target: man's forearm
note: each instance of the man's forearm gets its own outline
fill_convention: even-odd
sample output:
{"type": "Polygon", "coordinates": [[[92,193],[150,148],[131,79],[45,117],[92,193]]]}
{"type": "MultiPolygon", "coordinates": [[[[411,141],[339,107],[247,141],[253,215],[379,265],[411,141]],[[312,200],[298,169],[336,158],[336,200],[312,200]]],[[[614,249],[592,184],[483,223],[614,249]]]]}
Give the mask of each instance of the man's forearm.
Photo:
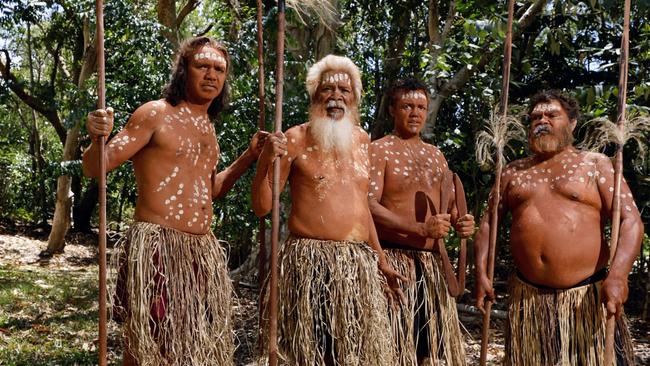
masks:
{"type": "Polygon", "coordinates": [[[261,217],[267,214],[271,210],[272,200],[272,188],[270,182],[273,174],[273,170],[269,169],[273,165],[265,164],[261,161],[257,165],[255,177],[253,178],[252,199],[253,210],[257,217],[261,217]]]}
{"type": "Polygon", "coordinates": [[[87,177],[91,178],[95,178],[99,176],[99,149],[97,145],[97,142],[93,141],[89,147],[83,154],[82,159],[82,164],[83,174],[87,177]]]}
{"type": "Polygon", "coordinates": [[[637,257],[640,251],[641,244],[643,233],[643,226],[640,218],[629,217],[623,219],[621,222],[618,244],[612,263],[609,270],[609,276],[626,279],[632,268],[633,264],[637,257]]]}
{"type": "Polygon", "coordinates": [[[236,182],[243,174],[254,162],[256,158],[250,149],[247,149],[244,153],[237,158],[230,166],[223,171],[217,174],[215,178],[215,183],[213,189],[213,198],[221,198],[233,187],[236,182]]]}
{"type": "Polygon", "coordinates": [[[486,214],[481,221],[481,225],[477,234],[474,241],[475,260],[475,264],[476,272],[477,276],[487,274],[487,264],[489,245],[489,214],[486,214]]]}
{"type": "Polygon", "coordinates": [[[422,239],[426,239],[424,232],[424,224],[416,221],[407,220],[395,214],[374,199],[370,199],[369,203],[373,219],[378,224],[387,229],[399,232],[400,233],[419,237],[422,239]]]}

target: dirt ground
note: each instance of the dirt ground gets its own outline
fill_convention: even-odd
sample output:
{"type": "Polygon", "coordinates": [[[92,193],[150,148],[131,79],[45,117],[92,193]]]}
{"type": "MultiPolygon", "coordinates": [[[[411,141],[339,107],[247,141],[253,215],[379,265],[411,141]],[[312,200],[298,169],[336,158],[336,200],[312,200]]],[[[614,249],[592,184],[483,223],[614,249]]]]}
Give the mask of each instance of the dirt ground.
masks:
{"type": "MultiPolygon", "coordinates": [[[[6,233],[10,235],[0,234],[0,269],[10,270],[19,273],[23,271],[45,276],[48,272],[67,273],[72,282],[78,274],[89,275],[97,275],[97,260],[96,239],[93,235],[71,234],[63,254],[44,260],[38,255],[46,246],[46,237],[29,237],[15,233],[6,233]]],[[[237,300],[234,305],[236,341],[238,345],[235,356],[237,365],[253,365],[254,355],[258,354],[257,291],[248,286],[255,281],[251,280],[237,287],[237,300]]],[[[475,314],[461,312],[460,316],[464,332],[468,365],[477,365],[480,349],[481,318],[475,314]]],[[[639,365],[650,365],[650,323],[631,317],[631,327],[635,343],[635,353],[639,365]]],[[[503,335],[500,330],[503,326],[503,320],[496,319],[491,332],[488,360],[490,364],[497,364],[503,356],[503,335]]],[[[120,336],[117,327],[113,325],[109,327],[109,364],[119,364],[121,352],[120,336]]],[[[11,319],[15,314],[1,314],[7,311],[0,305],[0,348],[16,340],[9,339],[16,333],[12,328],[11,321],[1,321],[5,319],[11,319]]],[[[90,331],[83,334],[89,340],[79,343],[91,352],[96,352],[97,335],[90,331]]],[[[96,314],[97,303],[95,300],[92,306],[96,314]]],[[[471,299],[467,296],[462,300],[469,303],[471,299]]],[[[115,240],[109,237],[109,245],[115,240]]],[[[503,300],[496,307],[503,306],[503,300]]],[[[32,328],[39,329],[33,323],[32,328]]],[[[0,365],[6,364],[0,361],[0,365]]]]}

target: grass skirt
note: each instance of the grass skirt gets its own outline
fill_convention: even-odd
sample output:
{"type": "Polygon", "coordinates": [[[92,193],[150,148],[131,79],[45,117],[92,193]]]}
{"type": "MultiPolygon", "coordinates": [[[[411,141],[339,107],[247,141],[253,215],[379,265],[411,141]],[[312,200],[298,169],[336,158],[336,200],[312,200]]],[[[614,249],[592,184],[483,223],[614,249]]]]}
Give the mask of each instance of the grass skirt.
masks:
{"type": "MultiPolygon", "coordinates": [[[[396,361],[386,310],[387,302],[382,285],[383,276],[379,273],[376,254],[366,243],[346,241],[331,241],[289,237],[279,252],[278,331],[279,356],[284,364],[305,366],[324,365],[327,359],[333,364],[342,366],[395,365],[396,361]]],[[[264,313],[265,332],[268,332],[268,317],[266,309],[264,313]]],[[[268,310],[268,288],[264,306],[268,310]]]]}
{"type": "MultiPolygon", "coordinates": [[[[510,282],[509,318],[505,343],[505,365],[528,365],[595,366],[604,364],[604,351],[606,311],[600,300],[600,282],[564,290],[541,289],[524,282],[514,275],[510,282]]],[[[634,365],[632,344],[625,316],[617,318],[615,342],[617,365],[634,365]]]]}
{"type": "Polygon", "coordinates": [[[140,366],[157,365],[231,365],[234,350],[231,314],[232,285],[228,275],[225,252],[213,234],[195,235],[150,223],[136,222],[130,228],[113,255],[112,294],[114,318],[123,321],[126,345],[140,366]]]}
{"type": "Polygon", "coordinates": [[[430,252],[398,249],[385,249],[386,255],[389,262],[395,269],[410,280],[410,284],[401,286],[408,301],[397,309],[389,308],[391,325],[399,359],[397,365],[404,366],[418,366],[418,356],[428,358],[429,362],[424,364],[430,366],[443,364],[450,366],[465,365],[465,350],[459,323],[455,299],[449,295],[443,273],[437,256],[430,252]]]}

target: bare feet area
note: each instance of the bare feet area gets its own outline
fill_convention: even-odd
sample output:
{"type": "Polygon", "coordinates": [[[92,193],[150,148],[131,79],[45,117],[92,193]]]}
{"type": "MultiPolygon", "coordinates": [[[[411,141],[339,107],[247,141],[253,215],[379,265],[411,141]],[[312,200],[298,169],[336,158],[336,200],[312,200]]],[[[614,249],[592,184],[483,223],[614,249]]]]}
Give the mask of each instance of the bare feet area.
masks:
{"type": "MultiPolygon", "coordinates": [[[[19,233],[0,234],[0,365],[91,365],[97,363],[98,281],[98,271],[96,235],[70,233],[64,253],[46,259],[38,256],[45,249],[47,238],[26,236],[19,233]]],[[[235,356],[235,365],[254,365],[254,356],[258,354],[258,295],[252,284],[256,283],[255,278],[243,278],[236,285],[238,299],[234,305],[236,341],[238,345],[235,356]]],[[[480,350],[481,316],[472,312],[472,307],[461,305],[472,300],[467,293],[461,301],[460,317],[464,329],[468,365],[478,365],[480,350]]],[[[650,364],[650,323],[630,315],[630,322],[638,365],[650,364]]],[[[497,365],[503,356],[503,319],[505,299],[499,298],[495,308],[500,311],[493,318],[488,355],[488,364],[497,365]]],[[[108,335],[109,365],[121,364],[121,339],[118,327],[110,322],[108,335]]],[[[116,236],[109,239],[109,247],[115,242],[116,236]]],[[[499,293],[505,292],[496,286],[499,293]]]]}

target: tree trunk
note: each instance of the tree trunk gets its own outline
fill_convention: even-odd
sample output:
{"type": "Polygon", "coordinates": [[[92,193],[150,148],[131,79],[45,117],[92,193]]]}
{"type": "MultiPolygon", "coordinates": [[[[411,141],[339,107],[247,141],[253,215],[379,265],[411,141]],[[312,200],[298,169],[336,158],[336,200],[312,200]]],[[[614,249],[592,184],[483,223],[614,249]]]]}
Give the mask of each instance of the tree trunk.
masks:
{"type": "MultiPolygon", "coordinates": [[[[99,193],[98,185],[96,180],[91,180],[83,196],[78,202],[73,209],[74,232],[90,233],[92,228],[91,223],[92,214],[98,202],[98,191],[99,193]]],[[[77,196],[81,198],[81,195],[77,196]]]]}
{"type": "MultiPolygon", "coordinates": [[[[47,216],[45,181],[43,174],[45,164],[41,150],[41,141],[37,125],[36,111],[31,107],[30,142],[30,153],[33,158],[33,181],[38,182],[38,195],[40,203],[40,214],[38,218],[38,225],[46,225],[48,214],[47,216]]],[[[32,56],[31,22],[27,22],[28,54],[30,77],[30,88],[34,88],[34,72],[32,56]]]]}
{"type": "Polygon", "coordinates": [[[123,221],[123,208],[125,203],[128,198],[128,187],[129,183],[130,183],[128,179],[125,179],[123,185],[120,195],[119,209],[118,214],[118,230],[120,229],[123,221]]]}
{"type": "MultiPolygon", "coordinates": [[[[313,35],[315,46],[315,59],[319,60],[329,54],[333,53],[336,42],[336,33],[340,22],[337,19],[337,23],[332,25],[332,28],[327,28],[323,23],[319,21],[314,30],[313,35]]],[[[338,10],[338,0],[328,0],[332,8],[338,10]]]]}
{"type": "MultiPolygon", "coordinates": [[[[65,236],[70,226],[70,216],[72,204],[71,187],[71,177],[68,175],[61,175],[57,180],[57,188],[55,210],[51,231],[48,240],[48,245],[46,251],[48,254],[62,253],[65,245],[65,236]]],[[[68,131],[64,148],[62,162],[70,161],[74,159],[75,153],[79,146],[78,138],[79,136],[80,124],[78,123],[68,131]]]]}
{"type": "Polygon", "coordinates": [[[375,119],[371,134],[373,140],[383,137],[392,127],[387,111],[388,98],[385,92],[388,86],[394,82],[399,74],[401,59],[405,47],[406,39],[409,33],[408,29],[409,25],[411,12],[409,4],[396,3],[394,3],[393,16],[389,33],[387,46],[388,48],[384,62],[384,90],[377,106],[375,119]]]}

